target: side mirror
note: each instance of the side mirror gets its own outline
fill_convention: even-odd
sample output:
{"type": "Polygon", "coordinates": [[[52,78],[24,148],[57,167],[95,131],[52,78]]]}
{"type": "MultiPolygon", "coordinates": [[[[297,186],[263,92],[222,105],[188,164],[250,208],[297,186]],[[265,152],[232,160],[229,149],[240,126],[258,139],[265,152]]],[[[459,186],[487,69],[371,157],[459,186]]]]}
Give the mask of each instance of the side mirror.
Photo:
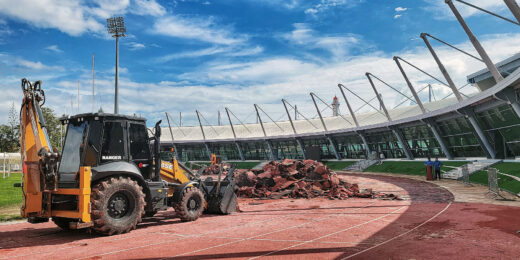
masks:
{"type": "Polygon", "coordinates": [[[161,135],[161,129],[160,125],[162,122],[162,120],[159,120],[155,125],[155,137],[160,137],[161,135]]]}

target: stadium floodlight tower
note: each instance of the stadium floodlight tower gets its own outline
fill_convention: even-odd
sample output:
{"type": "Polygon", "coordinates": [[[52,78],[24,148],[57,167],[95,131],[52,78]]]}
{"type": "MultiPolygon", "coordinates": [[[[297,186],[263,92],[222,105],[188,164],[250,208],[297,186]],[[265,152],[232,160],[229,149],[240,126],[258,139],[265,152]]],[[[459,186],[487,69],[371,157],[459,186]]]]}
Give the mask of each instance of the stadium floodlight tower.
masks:
{"type": "Polygon", "coordinates": [[[119,37],[125,37],[126,29],[124,22],[124,18],[122,17],[115,17],[111,18],[107,18],[107,29],[109,34],[116,38],[116,54],[115,77],[115,90],[114,113],[118,114],[119,111],[118,106],[118,76],[119,54],[119,50],[118,45],[119,41],[119,37]]]}

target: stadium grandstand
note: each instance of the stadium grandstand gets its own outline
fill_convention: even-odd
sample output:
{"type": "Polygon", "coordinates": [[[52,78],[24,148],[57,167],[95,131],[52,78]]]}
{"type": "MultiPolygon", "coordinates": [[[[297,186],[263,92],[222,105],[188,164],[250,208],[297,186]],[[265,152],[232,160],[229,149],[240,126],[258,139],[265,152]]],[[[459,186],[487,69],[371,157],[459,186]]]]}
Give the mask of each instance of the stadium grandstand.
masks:
{"type": "MultiPolygon", "coordinates": [[[[382,98],[380,108],[374,108],[374,112],[354,113],[347,115],[341,115],[335,112],[336,116],[326,117],[321,115],[317,118],[305,118],[294,120],[292,105],[283,99],[289,121],[265,121],[265,115],[257,111],[258,123],[250,124],[206,125],[174,127],[170,129],[164,127],[161,141],[163,150],[167,151],[173,146],[179,158],[184,161],[207,161],[212,153],[216,153],[226,160],[268,160],[288,158],[298,159],[315,157],[317,152],[320,159],[365,159],[371,152],[385,158],[403,158],[407,159],[422,158],[429,156],[451,159],[476,157],[480,158],[501,159],[520,157],[520,108],[517,89],[520,85],[520,53],[496,65],[504,78],[490,87],[488,83],[494,80],[489,70],[483,70],[468,76],[468,81],[481,91],[470,96],[450,97],[441,100],[423,103],[391,109],[386,110],[382,98]]],[[[336,96],[331,106],[334,111],[340,105],[336,96]]],[[[343,94],[348,94],[349,89],[339,84],[343,94]]],[[[349,103],[346,97],[343,102],[349,103]]]]}
{"type": "MultiPolygon", "coordinates": [[[[478,54],[476,57],[425,32],[420,35],[444,78],[437,78],[397,55],[394,60],[402,75],[411,95],[407,95],[369,72],[365,75],[374,93],[375,106],[362,98],[346,83],[337,85],[341,93],[340,97],[334,97],[330,105],[314,93],[310,93],[318,117],[307,118],[286,100],[281,99],[287,120],[283,121],[274,120],[255,103],[257,123],[243,123],[226,107],[229,125],[203,125],[201,119],[202,115],[197,111],[198,125],[165,127],[162,131],[161,147],[164,152],[173,152],[183,161],[208,161],[212,153],[220,155],[225,160],[278,160],[286,158],[297,159],[310,158],[320,160],[357,160],[375,156],[387,159],[400,158],[410,160],[429,157],[439,157],[451,160],[472,158],[513,159],[520,156],[520,107],[519,100],[520,76],[520,53],[494,64],[451,2],[447,1],[478,54]],[[485,64],[487,68],[467,76],[467,82],[475,91],[469,95],[460,92],[430,43],[431,38],[485,64]],[[450,95],[438,100],[421,100],[418,93],[424,89],[416,90],[402,67],[403,62],[450,89],[450,95]],[[374,84],[376,80],[386,85],[405,98],[404,106],[387,108],[381,94],[374,84]],[[355,112],[348,101],[354,98],[362,100],[372,111],[355,112]],[[332,112],[331,116],[325,115],[318,105],[324,103],[332,112]],[[339,113],[340,102],[347,106],[348,113],[339,113]],[[234,124],[231,116],[238,120],[241,124],[234,124]]],[[[510,22],[518,24],[514,21],[495,15],[510,22]]]]}

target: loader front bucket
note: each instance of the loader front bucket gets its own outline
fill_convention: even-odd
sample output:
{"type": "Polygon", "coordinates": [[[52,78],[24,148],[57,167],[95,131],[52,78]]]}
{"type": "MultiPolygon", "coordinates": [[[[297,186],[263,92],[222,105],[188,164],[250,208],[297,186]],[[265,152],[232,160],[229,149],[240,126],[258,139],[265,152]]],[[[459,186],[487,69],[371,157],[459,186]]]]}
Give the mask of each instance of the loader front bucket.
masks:
{"type": "MultiPolygon", "coordinates": [[[[234,178],[234,171],[235,167],[231,167],[231,168],[228,172],[227,176],[219,181],[220,178],[214,181],[212,177],[208,177],[204,182],[205,190],[207,195],[206,197],[207,205],[206,212],[213,214],[229,214],[237,211],[237,197],[236,193],[237,189],[236,184],[234,178]]],[[[219,175],[221,176],[221,172],[219,175]]]]}

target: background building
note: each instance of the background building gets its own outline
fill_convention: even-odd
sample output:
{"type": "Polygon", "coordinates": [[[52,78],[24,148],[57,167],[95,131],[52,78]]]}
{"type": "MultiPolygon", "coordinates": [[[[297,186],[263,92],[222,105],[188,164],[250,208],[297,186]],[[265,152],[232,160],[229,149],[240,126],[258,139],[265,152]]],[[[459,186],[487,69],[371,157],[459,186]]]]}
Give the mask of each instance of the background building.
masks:
{"type": "MultiPolygon", "coordinates": [[[[452,159],[474,157],[498,159],[513,158],[520,156],[520,107],[518,103],[518,89],[520,85],[519,54],[497,64],[505,79],[495,84],[489,71],[483,70],[468,76],[468,81],[482,91],[458,101],[455,97],[424,103],[425,113],[417,104],[388,110],[388,117],[380,111],[355,114],[356,121],[352,115],[336,115],[328,117],[274,122],[265,122],[261,120],[255,124],[210,126],[206,125],[192,126],[172,127],[173,141],[168,128],[162,130],[162,146],[166,152],[174,145],[179,158],[184,161],[208,160],[211,152],[222,156],[224,160],[265,160],[289,158],[301,159],[310,157],[306,152],[318,150],[320,159],[363,159],[373,152],[388,158],[403,158],[407,159],[422,158],[429,156],[452,159]]],[[[340,105],[337,97],[332,104],[333,108],[340,105]]]]}

